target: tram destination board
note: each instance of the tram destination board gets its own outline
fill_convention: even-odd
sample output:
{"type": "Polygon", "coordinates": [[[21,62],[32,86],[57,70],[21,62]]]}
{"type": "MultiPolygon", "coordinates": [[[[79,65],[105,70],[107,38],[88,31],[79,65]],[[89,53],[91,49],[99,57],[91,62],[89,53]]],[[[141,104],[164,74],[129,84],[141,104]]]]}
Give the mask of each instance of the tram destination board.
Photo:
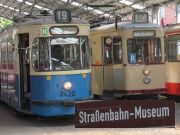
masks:
{"type": "Polygon", "coordinates": [[[76,105],[75,127],[78,128],[132,128],[151,127],[170,126],[174,127],[175,125],[175,102],[171,100],[113,100],[101,101],[97,100],[99,101],[89,101],[77,102],[76,105]]]}

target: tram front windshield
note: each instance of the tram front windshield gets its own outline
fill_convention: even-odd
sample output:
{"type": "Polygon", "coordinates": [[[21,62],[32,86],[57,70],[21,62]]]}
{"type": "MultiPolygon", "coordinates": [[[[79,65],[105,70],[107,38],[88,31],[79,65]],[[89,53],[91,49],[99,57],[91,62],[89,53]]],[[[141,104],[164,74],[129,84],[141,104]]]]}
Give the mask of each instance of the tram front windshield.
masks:
{"type": "Polygon", "coordinates": [[[62,37],[42,38],[37,38],[34,42],[34,43],[38,42],[32,48],[32,61],[34,69],[34,70],[39,71],[62,71],[77,70],[88,69],[90,64],[90,55],[89,51],[90,51],[88,40],[88,37],[83,36],[79,37],[62,37]]]}
{"type": "Polygon", "coordinates": [[[133,64],[157,64],[162,62],[162,52],[161,48],[160,39],[158,38],[144,38],[140,39],[134,38],[132,39],[128,39],[127,44],[128,42],[128,61],[131,65],[133,61],[133,64]],[[134,58],[134,60],[130,59],[132,58],[134,58]],[[132,56],[133,54],[133,57],[132,56]]]}

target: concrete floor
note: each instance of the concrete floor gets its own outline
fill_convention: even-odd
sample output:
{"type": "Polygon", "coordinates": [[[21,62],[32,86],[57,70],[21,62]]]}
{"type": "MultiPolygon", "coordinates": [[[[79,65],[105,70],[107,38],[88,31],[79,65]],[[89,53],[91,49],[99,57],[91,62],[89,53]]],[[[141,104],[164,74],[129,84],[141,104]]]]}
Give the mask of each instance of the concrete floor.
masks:
{"type": "Polygon", "coordinates": [[[14,112],[10,108],[6,106],[1,103],[0,106],[0,135],[180,135],[180,103],[176,103],[176,124],[175,128],[123,128],[99,128],[95,129],[87,128],[83,128],[79,129],[74,127],[74,121],[73,117],[44,119],[40,119],[36,117],[28,116],[22,117],[16,116],[14,112]]]}

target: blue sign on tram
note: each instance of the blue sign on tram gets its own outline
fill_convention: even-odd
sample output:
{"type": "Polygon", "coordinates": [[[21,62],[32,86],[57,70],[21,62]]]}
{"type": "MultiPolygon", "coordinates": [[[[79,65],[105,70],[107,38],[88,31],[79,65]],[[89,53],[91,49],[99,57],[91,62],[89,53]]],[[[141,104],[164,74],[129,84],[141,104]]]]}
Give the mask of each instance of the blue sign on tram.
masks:
{"type": "Polygon", "coordinates": [[[136,64],[137,63],[136,58],[136,53],[129,53],[129,63],[132,64],[136,64]]]}

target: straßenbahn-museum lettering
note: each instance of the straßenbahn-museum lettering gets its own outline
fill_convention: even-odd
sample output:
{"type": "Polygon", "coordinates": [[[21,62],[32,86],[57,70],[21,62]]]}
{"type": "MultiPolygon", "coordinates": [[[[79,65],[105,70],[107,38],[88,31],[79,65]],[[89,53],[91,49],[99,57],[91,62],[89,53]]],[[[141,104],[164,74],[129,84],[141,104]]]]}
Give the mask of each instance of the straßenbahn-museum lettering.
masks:
{"type": "Polygon", "coordinates": [[[106,101],[91,101],[77,102],[76,105],[75,127],[79,127],[85,128],[83,127],[96,128],[132,128],[145,127],[166,126],[174,126],[175,124],[175,102],[171,100],[110,100],[106,101]]]}
{"type": "Polygon", "coordinates": [[[124,110],[120,108],[119,108],[114,111],[110,108],[109,110],[105,112],[101,112],[101,110],[96,110],[92,113],[88,113],[85,111],[80,111],[79,114],[80,120],[79,118],[79,123],[84,124],[82,123],[97,122],[116,121],[123,120],[127,120],[131,118],[136,119],[152,118],[159,117],[169,117],[169,107],[151,108],[147,109],[143,108],[140,106],[135,106],[134,108],[134,112],[129,112],[128,110],[124,110]]]}

